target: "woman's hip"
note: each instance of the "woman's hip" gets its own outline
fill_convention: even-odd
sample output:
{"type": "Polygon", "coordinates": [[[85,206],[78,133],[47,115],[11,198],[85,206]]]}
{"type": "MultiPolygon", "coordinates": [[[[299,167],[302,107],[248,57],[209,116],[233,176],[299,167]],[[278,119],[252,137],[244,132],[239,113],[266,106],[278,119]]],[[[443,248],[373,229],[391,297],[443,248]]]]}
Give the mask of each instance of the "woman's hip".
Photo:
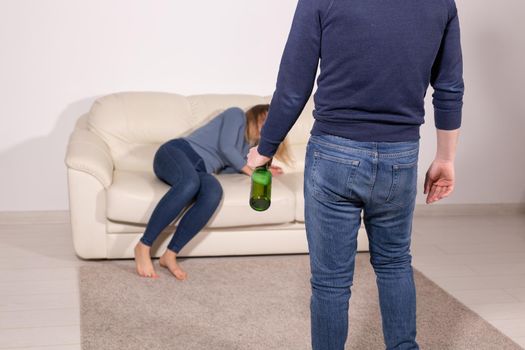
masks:
{"type": "Polygon", "coordinates": [[[193,149],[188,141],[182,138],[174,138],[161,145],[157,151],[154,158],[154,167],[159,164],[165,162],[173,162],[182,161],[184,164],[189,162],[196,171],[207,172],[202,157],[193,149]]]}

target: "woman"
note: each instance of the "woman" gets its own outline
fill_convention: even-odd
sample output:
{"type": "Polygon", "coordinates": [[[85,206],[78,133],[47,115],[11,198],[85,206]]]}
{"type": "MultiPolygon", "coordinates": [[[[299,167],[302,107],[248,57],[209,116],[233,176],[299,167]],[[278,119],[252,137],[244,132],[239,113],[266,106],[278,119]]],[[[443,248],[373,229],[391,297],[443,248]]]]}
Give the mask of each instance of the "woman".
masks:
{"type": "MultiPolygon", "coordinates": [[[[134,249],[137,273],[144,277],[157,277],[150,255],[150,247],[163,229],[173,222],[183,209],[195,199],[195,203],[182,217],[166,250],[159,260],[160,266],[167,268],[178,280],[187,279],[187,273],[176,263],[176,257],[180,250],[204,227],[216,210],[221,200],[223,192],[220,183],[211,173],[244,173],[251,176],[253,170],[246,165],[246,158],[250,147],[257,145],[260,137],[260,131],[265,121],[269,108],[269,104],[260,104],[252,107],[245,113],[241,108],[235,107],[228,108],[210,121],[187,136],[171,139],[160,146],[155,155],[153,164],[154,172],[159,179],[171,186],[170,190],[163,196],[152,213],[144,233],[134,249]]],[[[280,146],[275,157],[288,164],[290,160],[286,139],[280,146]]],[[[269,166],[273,175],[282,174],[282,169],[277,166],[269,166]]]]}

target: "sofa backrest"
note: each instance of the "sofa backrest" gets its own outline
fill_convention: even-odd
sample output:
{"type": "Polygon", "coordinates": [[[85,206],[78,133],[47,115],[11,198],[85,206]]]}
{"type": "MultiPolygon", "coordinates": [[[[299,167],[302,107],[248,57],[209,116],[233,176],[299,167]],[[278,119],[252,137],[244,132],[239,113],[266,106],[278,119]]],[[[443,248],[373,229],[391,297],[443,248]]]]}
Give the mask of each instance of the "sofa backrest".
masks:
{"type": "MultiPolygon", "coordinates": [[[[162,92],[121,92],[108,95],[96,99],[90,111],[87,123],[88,129],[103,139],[109,147],[113,160],[116,169],[141,171],[152,171],[152,162],[155,152],[161,144],[173,138],[187,135],[213,118],[225,109],[234,106],[238,106],[246,111],[255,104],[270,103],[272,96],[262,96],[242,94],[208,94],[185,96],[179,94],[162,92]]],[[[313,101],[311,97],[301,115],[287,136],[287,140],[291,146],[292,156],[299,161],[288,170],[301,165],[305,154],[301,151],[306,145],[313,122],[313,101]]]]}

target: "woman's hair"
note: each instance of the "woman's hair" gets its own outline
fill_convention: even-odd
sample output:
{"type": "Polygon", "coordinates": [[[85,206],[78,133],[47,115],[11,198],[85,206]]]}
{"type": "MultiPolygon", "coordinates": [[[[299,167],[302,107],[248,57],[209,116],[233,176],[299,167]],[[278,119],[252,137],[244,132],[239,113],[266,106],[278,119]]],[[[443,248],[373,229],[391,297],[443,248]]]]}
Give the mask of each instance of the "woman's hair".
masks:
{"type": "MultiPolygon", "coordinates": [[[[258,123],[267,115],[269,108],[270,104],[257,104],[252,107],[245,112],[246,120],[246,125],[245,138],[248,143],[252,147],[259,144],[260,138],[260,133],[258,127],[258,123]]],[[[288,140],[287,136],[279,146],[274,156],[276,159],[289,165],[292,160],[289,149],[288,140]]]]}

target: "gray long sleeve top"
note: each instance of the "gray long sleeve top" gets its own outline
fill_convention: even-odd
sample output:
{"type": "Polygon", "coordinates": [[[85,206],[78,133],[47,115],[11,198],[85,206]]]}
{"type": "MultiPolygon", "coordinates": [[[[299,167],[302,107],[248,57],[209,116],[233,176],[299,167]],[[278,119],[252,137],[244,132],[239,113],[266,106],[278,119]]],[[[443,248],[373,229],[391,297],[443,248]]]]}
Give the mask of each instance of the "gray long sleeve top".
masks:
{"type": "Polygon", "coordinates": [[[206,124],[195,130],[190,134],[182,138],[187,140],[195,151],[203,158],[207,173],[235,173],[241,172],[247,161],[247,156],[250,146],[244,137],[246,125],[246,119],[244,110],[238,107],[229,107],[206,124]]]}

